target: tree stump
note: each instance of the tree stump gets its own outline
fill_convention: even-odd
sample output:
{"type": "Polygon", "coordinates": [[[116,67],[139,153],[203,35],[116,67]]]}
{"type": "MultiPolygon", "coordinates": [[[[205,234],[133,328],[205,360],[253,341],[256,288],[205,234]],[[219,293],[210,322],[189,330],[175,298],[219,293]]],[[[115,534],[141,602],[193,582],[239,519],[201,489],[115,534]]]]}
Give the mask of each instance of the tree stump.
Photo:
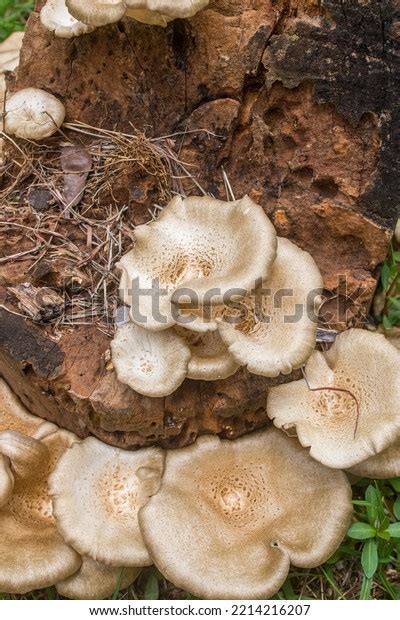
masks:
{"type": "MultiPolygon", "coordinates": [[[[66,106],[67,120],[126,133],[138,130],[150,138],[169,136],[182,161],[190,165],[192,179],[182,181],[185,192],[197,194],[193,180],[213,196],[225,199],[223,169],[237,198],[247,193],[265,209],[281,236],[288,237],[313,255],[324,276],[330,324],[338,330],[364,322],[378,278],[378,266],[385,258],[397,215],[398,183],[395,135],[398,130],[398,72],[393,70],[398,51],[399,15],[395,0],[211,0],[209,7],[190,20],[177,20],[164,28],[147,26],[128,19],[72,40],[57,39],[39,24],[40,1],[29,21],[18,70],[9,79],[9,91],[32,86],[54,93],[66,106]]],[[[271,380],[251,375],[244,368],[228,379],[209,383],[188,380],[172,395],[164,399],[145,398],[118,382],[109,359],[110,336],[95,325],[60,326],[32,321],[17,304],[10,290],[20,283],[38,285],[37,257],[6,259],[30,248],[26,230],[7,227],[0,226],[0,304],[0,372],[30,411],[84,437],[90,433],[111,444],[127,448],[154,444],[179,448],[207,431],[232,438],[266,424],[265,403],[268,385],[294,377],[271,380]]],[[[118,200],[127,205],[124,227],[146,222],[157,195],[153,180],[143,172],[113,188],[118,200]]],[[[69,219],[60,217],[57,232],[85,244],[69,219]]],[[[20,193],[21,225],[30,218],[29,193],[20,193]]],[[[43,208],[60,214],[60,206],[44,199],[43,208]]],[[[52,256],[45,256],[48,273],[55,270],[52,256]]],[[[50,285],[56,293],[62,291],[62,284],[53,280],[50,285]]]]}

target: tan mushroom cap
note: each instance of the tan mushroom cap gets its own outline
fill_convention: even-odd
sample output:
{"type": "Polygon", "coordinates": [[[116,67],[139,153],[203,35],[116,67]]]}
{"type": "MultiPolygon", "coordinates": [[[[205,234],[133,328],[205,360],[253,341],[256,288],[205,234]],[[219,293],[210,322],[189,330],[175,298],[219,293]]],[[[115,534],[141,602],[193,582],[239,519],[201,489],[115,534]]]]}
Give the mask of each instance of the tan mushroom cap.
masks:
{"type": "Polygon", "coordinates": [[[330,350],[324,354],[315,350],[306,365],[305,372],[309,387],[304,379],[284,385],[274,387],[269,390],[266,412],[278,428],[288,429],[294,426],[301,445],[310,448],[310,454],[317,460],[329,467],[347,469],[384,450],[400,435],[400,413],[398,405],[400,398],[400,352],[381,335],[360,329],[351,329],[339,335],[330,350]]]}
{"type": "Polygon", "coordinates": [[[39,439],[57,430],[57,426],[29,413],[18,398],[3,379],[0,377],[0,432],[5,431],[17,431],[39,439]]]}
{"type": "Polygon", "coordinates": [[[45,456],[47,451],[43,445],[38,440],[56,431],[56,426],[30,414],[11,390],[4,380],[0,378],[0,506],[6,503],[11,495],[14,484],[14,473],[24,476],[33,474],[45,456]]]}
{"type": "Polygon", "coordinates": [[[144,23],[148,24],[166,26],[169,21],[178,18],[188,18],[193,16],[209,4],[209,0],[125,0],[128,7],[126,15],[144,23]]]}
{"type": "Polygon", "coordinates": [[[0,507],[7,503],[12,494],[14,486],[14,476],[7,460],[4,456],[0,454],[0,507]]]}
{"type": "Polygon", "coordinates": [[[177,389],[185,379],[191,355],[189,347],[179,335],[172,329],[159,332],[152,332],[132,323],[127,323],[119,328],[111,344],[112,360],[119,380],[141,394],[153,397],[160,397],[169,395],[177,389]]]}
{"type": "Polygon", "coordinates": [[[78,572],[55,585],[58,593],[65,598],[81,600],[102,600],[110,597],[117,589],[122,590],[130,586],[136,579],[141,572],[141,568],[126,568],[107,566],[85,556],[82,560],[82,565],[78,572]]]}
{"type": "Polygon", "coordinates": [[[187,330],[178,326],[174,329],[179,334],[189,347],[191,353],[191,357],[188,365],[187,378],[198,380],[211,381],[224,379],[234,374],[240,367],[234,359],[221,339],[218,332],[208,332],[201,334],[187,330]]]}
{"type": "Polygon", "coordinates": [[[165,469],[160,489],[139,512],[139,521],[144,540],[155,563],[164,576],[177,586],[203,599],[257,599],[272,596],[286,579],[291,562],[298,567],[318,566],[334,552],[345,534],[352,512],[350,486],[343,472],[330,470],[313,460],[298,442],[271,428],[233,441],[222,440],[214,436],[202,436],[193,446],[167,452],[165,469]]]}
{"type": "Polygon", "coordinates": [[[75,19],[68,11],[65,0],[48,0],[40,12],[40,20],[43,26],[49,31],[54,32],[55,36],[68,39],[82,35],[93,31],[94,27],[89,26],[75,19]]]}
{"type": "Polygon", "coordinates": [[[396,442],[396,443],[382,451],[380,454],[373,456],[349,469],[348,472],[356,476],[375,479],[383,479],[400,477],[400,438],[396,442]]]}
{"type": "MultiPolygon", "coordinates": [[[[247,196],[235,202],[224,202],[208,197],[193,197],[184,199],[177,195],[162,212],[156,221],[135,228],[135,247],[123,257],[117,266],[123,271],[121,296],[124,301],[127,297],[126,282],[139,284],[140,289],[155,290],[154,283],[157,279],[162,292],[159,296],[159,311],[162,319],[154,314],[154,299],[148,294],[135,297],[135,308],[131,308],[131,320],[149,330],[159,331],[168,328],[178,321],[171,302],[178,306],[186,303],[188,298],[183,294],[188,288],[196,297],[195,301],[199,306],[222,304],[224,295],[233,289],[242,291],[240,297],[253,288],[257,279],[267,275],[276,255],[276,234],[274,228],[262,209],[247,196]]],[[[132,304],[132,290],[128,295],[132,304]]]]}
{"type": "Polygon", "coordinates": [[[48,450],[49,457],[43,464],[42,469],[36,475],[25,478],[15,477],[14,491],[9,501],[0,510],[0,591],[21,594],[40,588],[48,587],[76,572],[81,564],[81,557],[63,541],[55,525],[52,513],[52,508],[47,486],[48,477],[61,455],[77,438],[70,433],[60,430],[41,440],[48,450]]]}
{"type": "Polygon", "coordinates": [[[247,366],[250,372],[259,375],[274,377],[281,373],[288,374],[294,369],[301,367],[310,356],[316,344],[317,322],[317,315],[323,283],[318,267],[311,256],[286,239],[278,237],[278,252],[269,277],[264,281],[263,292],[261,288],[243,301],[246,310],[244,318],[235,317],[239,323],[232,323],[228,311],[225,317],[219,320],[218,329],[223,341],[236,361],[241,365],[247,366]]]}
{"type": "Polygon", "coordinates": [[[25,88],[15,93],[7,99],[5,107],[5,131],[18,137],[29,140],[40,140],[52,136],[59,128],[63,124],[65,116],[65,109],[63,105],[56,97],[49,93],[40,89],[34,88],[25,88]]]}
{"type": "Polygon", "coordinates": [[[117,22],[122,19],[126,11],[126,3],[122,0],[65,0],[68,11],[74,18],[90,26],[98,27],[117,22]]]}
{"type": "Polygon", "coordinates": [[[109,446],[94,438],[89,438],[73,446],[60,460],[56,469],[50,479],[50,491],[53,501],[53,509],[59,530],[67,541],[84,556],[88,556],[97,561],[112,566],[140,567],[152,564],[139,530],[137,514],[139,510],[153,493],[158,489],[164,463],[164,454],[161,449],[151,448],[130,452],[109,446]]]}

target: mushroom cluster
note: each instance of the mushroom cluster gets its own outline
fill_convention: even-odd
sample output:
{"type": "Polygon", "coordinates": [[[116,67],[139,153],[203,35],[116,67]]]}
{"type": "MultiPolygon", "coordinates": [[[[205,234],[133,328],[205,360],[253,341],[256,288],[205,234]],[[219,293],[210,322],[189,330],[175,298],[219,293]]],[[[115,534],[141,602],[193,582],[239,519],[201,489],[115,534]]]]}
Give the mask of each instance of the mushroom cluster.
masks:
{"type": "Polygon", "coordinates": [[[58,37],[65,38],[70,38],[89,33],[99,27],[120,21],[125,16],[146,24],[152,25],[165,26],[171,21],[178,18],[190,18],[208,5],[209,0],[48,0],[41,11],[40,16],[42,25],[58,37]]]}
{"type": "Polygon", "coordinates": [[[186,377],[210,381],[228,377],[244,365],[253,373],[269,377],[287,374],[303,365],[315,348],[317,325],[316,317],[322,288],[322,277],[312,257],[287,239],[277,238],[275,230],[263,209],[247,196],[237,201],[225,202],[208,197],[183,198],[176,196],[164,209],[158,220],[135,228],[135,245],[121,260],[118,266],[121,271],[120,293],[122,301],[130,307],[130,322],[119,328],[112,344],[112,358],[119,380],[140,393],[149,396],[165,396],[176,390],[186,377]]]}

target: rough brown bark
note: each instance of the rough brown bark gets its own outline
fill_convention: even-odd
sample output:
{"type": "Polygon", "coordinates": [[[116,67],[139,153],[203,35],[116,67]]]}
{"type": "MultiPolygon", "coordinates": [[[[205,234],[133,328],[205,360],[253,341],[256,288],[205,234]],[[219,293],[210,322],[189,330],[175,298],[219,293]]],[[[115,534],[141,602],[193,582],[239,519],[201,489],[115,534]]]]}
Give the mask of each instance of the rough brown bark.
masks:
{"type": "MultiPolygon", "coordinates": [[[[321,0],[216,0],[193,20],[172,22],[166,30],[126,20],[75,40],[58,40],[41,27],[37,12],[32,15],[24,42],[20,64],[12,88],[35,86],[53,92],[65,103],[68,120],[80,120],[96,126],[129,130],[132,125],[153,137],[184,130],[205,129],[211,133],[186,133],[181,152],[182,159],[193,164],[202,187],[217,196],[224,197],[221,168],[225,169],[237,197],[247,193],[264,207],[282,236],[287,236],[314,256],[323,274],[326,288],[339,302],[339,311],[352,307],[353,323],[359,321],[368,309],[376,283],[378,265],[385,257],[395,220],[399,178],[396,169],[395,135],[398,130],[398,74],[393,68],[398,49],[399,15],[395,0],[321,0]]],[[[127,447],[156,443],[171,446],[183,446],[202,432],[217,432],[233,437],[267,423],[263,406],[269,381],[241,370],[230,379],[213,383],[188,381],[168,399],[148,399],[119,384],[108,362],[109,338],[93,327],[75,327],[55,342],[53,331],[2,311],[0,319],[0,371],[31,410],[83,435],[91,432],[111,443],[127,447]]],[[[146,221],[152,201],[151,185],[146,178],[129,179],[121,194],[130,207],[132,224],[146,221]]],[[[20,263],[3,271],[3,299],[7,299],[7,286],[23,281],[20,263]]]]}

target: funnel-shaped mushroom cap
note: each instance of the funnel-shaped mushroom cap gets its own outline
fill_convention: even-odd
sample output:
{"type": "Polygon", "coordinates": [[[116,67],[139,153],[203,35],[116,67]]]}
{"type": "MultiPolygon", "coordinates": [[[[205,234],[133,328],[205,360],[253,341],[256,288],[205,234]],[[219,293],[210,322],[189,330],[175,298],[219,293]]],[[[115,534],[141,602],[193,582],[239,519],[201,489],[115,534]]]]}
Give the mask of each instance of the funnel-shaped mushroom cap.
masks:
{"type": "Polygon", "coordinates": [[[151,448],[130,452],[109,446],[94,438],[89,438],[67,450],[50,479],[50,490],[53,501],[53,509],[59,530],[67,541],[84,556],[88,556],[107,565],[133,567],[149,565],[151,561],[143,542],[138,523],[138,511],[159,487],[164,463],[164,454],[161,449],[151,448]]]}
{"type": "Polygon", "coordinates": [[[191,354],[189,347],[179,335],[172,329],[159,332],[152,332],[144,329],[132,323],[127,323],[118,329],[115,337],[111,344],[112,360],[119,380],[141,394],[153,397],[160,397],[168,395],[175,391],[185,379],[191,354]]]}
{"type": "Polygon", "coordinates": [[[138,576],[142,568],[126,568],[107,566],[85,556],[82,560],[82,565],[78,572],[55,585],[58,593],[65,598],[81,600],[100,600],[110,597],[117,589],[121,590],[130,586],[138,576]]]}
{"type": "Polygon", "coordinates": [[[69,12],[66,6],[66,0],[47,0],[46,5],[41,9],[40,18],[42,25],[49,31],[54,32],[55,36],[62,38],[73,38],[93,31],[95,29],[75,19],[69,12]]]}
{"type": "Polygon", "coordinates": [[[77,438],[73,435],[64,431],[58,431],[41,440],[47,449],[49,457],[37,474],[26,478],[15,477],[14,491],[9,501],[0,510],[0,591],[10,593],[25,593],[32,590],[50,586],[76,572],[81,564],[81,557],[63,541],[55,525],[52,513],[52,508],[47,486],[48,477],[60,456],[77,438]]]}
{"type": "Polygon", "coordinates": [[[400,433],[400,413],[398,405],[400,398],[400,352],[381,335],[358,329],[352,329],[339,335],[330,350],[324,354],[317,351],[312,354],[305,368],[305,379],[269,389],[267,413],[277,427],[287,429],[294,426],[301,444],[310,448],[310,454],[317,460],[332,468],[349,468],[380,452],[390,445],[400,433]]]}
{"type": "Polygon", "coordinates": [[[200,598],[211,599],[255,599],[269,597],[277,591],[287,577],[290,563],[300,567],[318,566],[333,553],[345,534],[352,511],[350,486],[343,472],[330,470],[313,460],[298,442],[271,428],[233,441],[225,441],[213,436],[200,437],[191,447],[168,452],[160,490],[140,511],[139,520],[143,537],[156,566],[176,585],[200,598]]]}
{"type": "Polygon", "coordinates": [[[187,377],[191,379],[209,381],[224,379],[234,374],[240,367],[229,352],[226,346],[221,339],[218,332],[208,332],[201,334],[187,330],[177,326],[175,329],[188,345],[191,353],[191,357],[188,366],[187,377]]]}
{"type": "Polygon", "coordinates": [[[13,134],[20,138],[31,140],[40,140],[53,135],[64,122],[65,114],[65,109],[62,103],[58,99],[48,92],[35,88],[27,88],[16,92],[11,97],[7,99],[5,109],[5,131],[10,134],[13,134]]]}
{"type": "Polygon", "coordinates": [[[126,15],[144,23],[156,25],[166,26],[169,21],[178,18],[188,18],[193,16],[209,4],[209,0],[125,0],[128,7],[126,15]]]}
{"type": "Polygon", "coordinates": [[[0,433],[0,454],[8,458],[11,464],[13,472],[20,477],[25,478],[33,475],[42,468],[43,464],[47,461],[49,456],[47,448],[43,442],[23,434],[16,431],[5,431],[0,433]]]}
{"type": "Polygon", "coordinates": [[[356,465],[348,470],[348,472],[356,476],[375,479],[383,479],[400,477],[400,440],[397,440],[395,444],[387,448],[380,453],[356,465]]]}
{"type": "Polygon", "coordinates": [[[239,298],[252,289],[259,278],[267,275],[276,255],[276,232],[262,209],[247,196],[235,202],[224,202],[208,197],[195,197],[183,199],[177,195],[168,205],[157,220],[135,229],[136,244],[132,250],[124,256],[118,265],[123,272],[121,296],[123,300],[130,299],[132,321],[150,330],[161,330],[173,325],[177,318],[171,306],[171,299],[177,306],[187,303],[190,290],[190,301],[199,306],[221,304],[226,293],[239,290],[239,298]],[[124,290],[128,281],[131,291],[124,290]]]}
{"type": "Polygon", "coordinates": [[[90,26],[97,27],[117,22],[123,17],[126,11],[126,2],[122,0],[66,0],[66,5],[70,14],[78,20],[90,26]]]}
{"type": "Polygon", "coordinates": [[[247,366],[250,372],[269,377],[275,377],[281,373],[288,374],[294,369],[301,367],[310,356],[316,344],[317,322],[316,315],[320,301],[320,295],[323,286],[322,277],[312,257],[285,238],[279,238],[277,257],[272,267],[270,276],[264,281],[264,286],[242,301],[245,309],[243,318],[236,316],[236,322],[232,324],[232,318],[229,314],[219,321],[218,330],[229,351],[239,364],[247,366]]]}

